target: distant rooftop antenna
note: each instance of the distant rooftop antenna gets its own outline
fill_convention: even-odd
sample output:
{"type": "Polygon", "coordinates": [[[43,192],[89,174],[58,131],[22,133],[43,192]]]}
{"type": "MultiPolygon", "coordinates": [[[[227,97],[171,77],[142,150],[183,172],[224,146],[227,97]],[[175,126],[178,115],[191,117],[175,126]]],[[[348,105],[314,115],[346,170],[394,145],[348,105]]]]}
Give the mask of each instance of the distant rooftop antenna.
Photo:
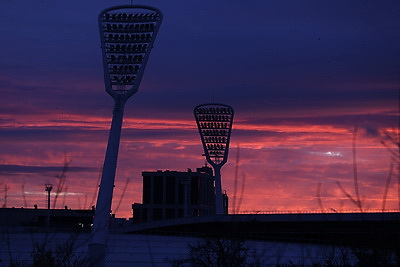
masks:
{"type": "Polygon", "coordinates": [[[114,100],[114,105],[112,122],[108,142],[97,201],[92,231],[92,240],[89,249],[89,258],[92,266],[104,266],[105,262],[106,242],[109,224],[113,191],[117,162],[123,117],[125,103],[131,96],[137,92],[152,48],[158,31],[162,21],[162,13],[157,9],[152,7],[139,5],[125,5],[108,8],[102,11],[98,16],[103,62],[105,87],[107,92],[114,100]]]}
{"type": "Polygon", "coordinates": [[[216,201],[215,206],[216,210],[216,214],[224,214],[224,209],[222,193],[221,177],[221,173],[220,171],[222,167],[227,161],[229,149],[230,137],[234,114],[233,108],[224,104],[203,104],[195,107],[194,110],[194,114],[198,128],[207,161],[214,169],[216,193],[216,201]]]}

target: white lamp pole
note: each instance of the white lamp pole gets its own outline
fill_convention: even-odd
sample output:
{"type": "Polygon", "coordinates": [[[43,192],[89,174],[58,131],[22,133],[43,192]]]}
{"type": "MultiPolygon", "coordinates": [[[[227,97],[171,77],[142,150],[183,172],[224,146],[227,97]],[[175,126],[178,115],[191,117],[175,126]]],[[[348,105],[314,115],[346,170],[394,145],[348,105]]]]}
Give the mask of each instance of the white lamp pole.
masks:
{"type": "Polygon", "coordinates": [[[100,13],[98,19],[102,49],[104,76],[105,84],[107,93],[113,97],[114,103],[113,115],[101,180],[97,201],[92,231],[92,238],[89,248],[89,262],[90,266],[105,266],[105,261],[107,237],[111,212],[111,206],[117,162],[120,139],[125,105],[128,99],[137,92],[139,87],[150,52],[153,47],[154,41],[162,21],[162,13],[157,9],[152,7],[137,5],[128,5],[108,8],[100,13]]]}

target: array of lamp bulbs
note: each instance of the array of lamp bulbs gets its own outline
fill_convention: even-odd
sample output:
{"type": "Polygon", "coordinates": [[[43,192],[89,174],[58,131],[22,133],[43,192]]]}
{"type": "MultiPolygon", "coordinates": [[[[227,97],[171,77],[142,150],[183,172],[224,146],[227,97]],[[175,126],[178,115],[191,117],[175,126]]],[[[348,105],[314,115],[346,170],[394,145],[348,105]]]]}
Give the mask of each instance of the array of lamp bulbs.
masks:
{"type": "Polygon", "coordinates": [[[112,89],[121,94],[128,90],[134,83],[138,75],[141,70],[141,66],[148,50],[155,30],[157,26],[156,24],[160,19],[158,13],[114,13],[110,12],[103,14],[102,23],[103,27],[105,51],[112,89]]]}
{"type": "Polygon", "coordinates": [[[205,147],[210,157],[214,162],[218,164],[224,159],[227,147],[226,146],[231,125],[233,114],[233,110],[228,107],[198,107],[195,111],[198,122],[198,126],[202,136],[205,147]]]}

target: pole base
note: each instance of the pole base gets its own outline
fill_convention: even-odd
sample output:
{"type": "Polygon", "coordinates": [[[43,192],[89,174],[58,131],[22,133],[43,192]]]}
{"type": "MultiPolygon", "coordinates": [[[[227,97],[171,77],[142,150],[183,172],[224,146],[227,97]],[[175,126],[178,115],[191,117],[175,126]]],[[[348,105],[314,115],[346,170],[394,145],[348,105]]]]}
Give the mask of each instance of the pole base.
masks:
{"type": "Polygon", "coordinates": [[[89,245],[89,266],[92,267],[104,267],[105,265],[106,246],[103,244],[98,244],[94,243],[89,245]]]}

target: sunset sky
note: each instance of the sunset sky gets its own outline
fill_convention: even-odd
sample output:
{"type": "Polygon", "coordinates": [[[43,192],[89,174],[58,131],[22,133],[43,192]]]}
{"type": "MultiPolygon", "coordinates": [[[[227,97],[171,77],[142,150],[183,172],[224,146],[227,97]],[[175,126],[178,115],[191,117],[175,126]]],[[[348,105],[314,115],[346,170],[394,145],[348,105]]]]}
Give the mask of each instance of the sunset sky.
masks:
{"type": "MultiPolygon", "coordinates": [[[[215,102],[231,105],[235,110],[229,158],[222,170],[222,185],[230,197],[231,211],[256,212],[271,210],[350,210],[358,209],[349,196],[356,197],[354,183],[353,142],[355,138],[360,199],[364,209],[381,209],[387,184],[386,210],[399,208],[397,162],[391,158],[397,147],[387,136],[396,137],[399,119],[398,105],[400,82],[400,0],[313,1],[274,1],[256,0],[182,1],[142,0],[133,3],[154,6],[163,12],[164,20],[156,40],[138,93],[131,98],[126,105],[112,211],[119,217],[131,217],[131,205],[142,200],[142,171],[171,170],[183,171],[203,166],[205,161],[192,109],[199,104],[215,102]],[[395,163],[391,174],[391,163],[395,163]]],[[[0,17],[1,55],[0,72],[0,207],[46,207],[45,183],[52,183],[56,193],[65,161],[69,163],[63,190],[56,200],[56,208],[88,208],[95,203],[95,194],[104,157],[112,113],[113,101],[104,88],[97,15],[104,9],[112,6],[130,4],[130,1],[92,0],[88,1],[20,0],[1,0],[0,17]]]]}

